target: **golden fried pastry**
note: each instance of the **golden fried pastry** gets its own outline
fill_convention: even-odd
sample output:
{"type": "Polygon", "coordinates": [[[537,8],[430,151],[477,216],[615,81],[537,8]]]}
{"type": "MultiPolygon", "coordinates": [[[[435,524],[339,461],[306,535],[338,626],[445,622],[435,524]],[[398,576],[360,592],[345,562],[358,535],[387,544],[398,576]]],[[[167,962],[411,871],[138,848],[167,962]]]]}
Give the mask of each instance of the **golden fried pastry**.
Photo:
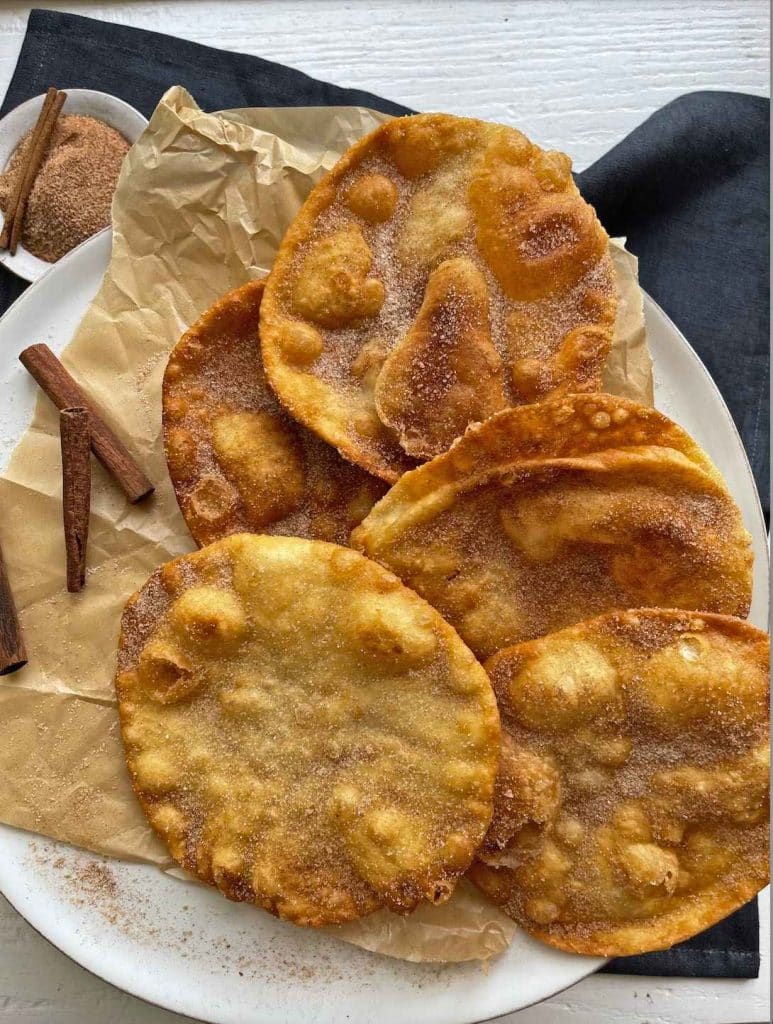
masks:
{"type": "Polygon", "coordinates": [[[622,610],[501,651],[487,663],[502,714],[503,744],[492,825],[471,872],[473,881],[525,929],[548,944],[576,953],[615,956],[666,948],[705,929],[749,900],[768,881],[769,761],[768,697],[769,641],[764,633],[734,618],[681,611],[622,610]]]}
{"type": "Polygon", "coordinates": [[[203,545],[235,532],[248,531],[295,535],[346,543],[349,533],[384,492],[384,483],[342,459],[334,449],[291,420],[278,403],[265,379],[259,345],[259,311],[265,282],[253,281],[222,296],[182,337],[169,357],[163,384],[163,426],[168,467],[180,508],[196,543],[203,545]]]}
{"type": "Polygon", "coordinates": [[[236,534],[160,567],[127,605],[122,622],[116,685],[126,757],[133,784],[147,817],[182,866],[235,900],[250,901],[285,919],[312,926],[349,921],[383,906],[406,913],[423,900],[444,901],[469,865],[490,821],[499,748],[498,712],[486,672],[439,614],[388,572],[349,549],[306,539],[236,534]]]}
{"type": "Polygon", "coordinates": [[[643,606],[676,607],[745,616],[750,604],[752,553],[740,514],[716,469],[683,430],[655,411],[626,400],[601,394],[570,397],[508,410],[469,430],[448,453],[403,476],[352,534],[353,545],[392,570],[441,612],[478,656],[487,657],[506,646],[541,635],[612,608],[643,606]]]}
{"type": "Polygon", "coordinates": [[[352,147],[312,192],[281,243],[261,311],[261,336],[266,372],[279,397],[293,415],[362,467],[393,483],[405,469],[446,450],[467,426],[506,408],[565,394],[598,390],[613,331],[617,299],[607,235],[574,184],[568,156],[542,150],[513,128],[449,115],[431,114],[391,120],[352,147]]]}

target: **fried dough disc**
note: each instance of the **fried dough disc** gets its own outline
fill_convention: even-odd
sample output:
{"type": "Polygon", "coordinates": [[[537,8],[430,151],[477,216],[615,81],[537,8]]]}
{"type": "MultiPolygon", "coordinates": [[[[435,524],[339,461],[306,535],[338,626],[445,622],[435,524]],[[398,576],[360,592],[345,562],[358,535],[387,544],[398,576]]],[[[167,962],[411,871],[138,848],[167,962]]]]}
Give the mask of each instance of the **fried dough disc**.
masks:
{"type": "Polygon", "coordinates": [[[350,148],[310,195],[282,241],[268,284],[261,314],[261,337],[267,375],[281,400],[294,415],[357,464],[393,483],[405,469],[446,450],[467,426],[505,408],[564,394],[598,390],[613,333],[617,296],[606,233],[574,184],[567,155],[542,150],[513,128],[444,114],[429,114],[391,120],[350,148]]]}
{"type": "Polygon", "coordinates": [[[500,652],[487,663],[502,714],[503,744],[494,819],[470,877],[527,931],[551,945],[577,953],[618,956],[666,948],[705,929],[746,902],[768,882],[769,760],[768,698],[769,640],[763,632],[731,617],[674,611],[637,610],[616,612],[500,652]]]}
{"type": "Polygon", "coordinates": [[[283,918],[313,926],[352,920],[383,906],[406,913],[422,900],[443,901],[468,866],[490,822],[499,748],[498,712],[486,672],[439,614],[391,574],[350,549],[306,539],[237,534],[162,566],[129,602],[123,616],[116,683],[125,751],[133,784],[148,819],[182,866],[236,900],[253,902],[283,918]]]}
{"type": "Polygon", "coordinates": [[[265,282],[253,281],[224,295],[184,334],[170,355],[163,382],[163,420],[165,449],[170,475],[180,507],[194,540],[201,546],[235,532],[248,531],[295,535],[346,543],[349,533],[384,492],[384,483],[342,459],[336,451],[290,418],[280,406],[265,379],[259,345],[259,310],[265,282]]]}
{"type": "Polygon", "coordinates": [[[739,513],[716,469],[683,430],[655,411],[610,395],[576,396],[509,410],[470,430],[450,451],[401,478],[352,534],[353,545],[392,570],[441,612],[478,656],[487,657],[506,646],[547,633],[611,608],[645,606],[677,607],[746,616],[751,598],[751,546],[739,513]]]}

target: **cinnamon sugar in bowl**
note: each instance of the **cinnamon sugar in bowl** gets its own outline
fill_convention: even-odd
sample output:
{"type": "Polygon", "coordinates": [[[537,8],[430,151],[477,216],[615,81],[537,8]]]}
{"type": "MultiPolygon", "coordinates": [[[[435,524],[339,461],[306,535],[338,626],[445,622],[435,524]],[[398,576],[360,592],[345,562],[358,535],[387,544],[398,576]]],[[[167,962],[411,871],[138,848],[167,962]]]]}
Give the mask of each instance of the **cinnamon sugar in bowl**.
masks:
{"type": "MultiPolygon", "coordinates": [[[[20,243],[14,255],[7,249],[0,250],[0,263],[24,279],[34,281],[70,250],[109,225],[112,198],[125,154],[147,125],[147,119],[125,102],[107,94],[85,89],[66,89],[67,97],[29,197],[23,221],[20,243]]],[[[0,211],[4,216],[15,177],[44,102],[45,96],[39,96],[22,104],[0,120],[0,211]]]]}
{"type": "MultiPolygon", "coordinates": [[[[54,262],[93,234],[109,225],[111,204],[123,159],[130,147],[128,141],[109,124],[90,116],[63,114],[58,119],[29,197],[21,235],[22,243],[30,253],[47,262],[54,262]]],[[[14,152],[7,167],[0,175],[0,208],[5,213],[33,140],[31,129],[25,135],[14,152]]]]}

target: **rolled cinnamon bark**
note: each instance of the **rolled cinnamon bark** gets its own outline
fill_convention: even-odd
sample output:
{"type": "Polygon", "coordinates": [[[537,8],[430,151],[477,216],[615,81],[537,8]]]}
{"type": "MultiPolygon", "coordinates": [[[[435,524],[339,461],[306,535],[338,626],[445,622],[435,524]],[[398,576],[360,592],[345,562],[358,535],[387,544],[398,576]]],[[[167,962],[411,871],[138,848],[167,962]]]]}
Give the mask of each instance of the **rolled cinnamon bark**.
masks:
{"type": "Polygon", "coordinates": [[[2,232],[0,232],[0,248],[8,248],[11,238],[12,230],[27,173],[31,165],[34,153],[44,127],[57,96],[57,90],[53,87],[49,87],[31,135],[30,141],[24,162],[20,169],[5,212],[5,217],[2,232]]]}
{"type": "Polygon", "coordinates": [[[11,227],[9,249],[12,255],[16,253],[22,230],[28,200],[36,179],[39,170],[45,156],[60,112],[68,94],[62,92],[57,92],[49,110],[32,145],[28,163],[23,174],[23,180],[11,227]]]}
{"type": "Polygon", "coordinates": [[[87,409],[83,407],[63,409],[60,414],[60,428],[63,480],[63,520],[66,554],[67,590],[72,593],[79,592],[84,587],[86,568],[86,551],[89,522],[91,473],[90,460],[90,417],[87,409]]]}
{"type": "Polygon", "coordinates": [[[20,624],[1,552],[0,553],[0,675],[9,674],[16,671],[26,665],[28,660],[20,624]]]}
{"type": "Polygon", "coordinates": [[[114,477],[125,493],[130,502],[137,503],[151,494],[155,487],[144,474],[127,449],[102,418],[95,406],[46,344],[36,344],[24,349],[18,358],[58,409],[82,407],[88,410],[91,432],[91,449],[103,465],[114,477]]]}

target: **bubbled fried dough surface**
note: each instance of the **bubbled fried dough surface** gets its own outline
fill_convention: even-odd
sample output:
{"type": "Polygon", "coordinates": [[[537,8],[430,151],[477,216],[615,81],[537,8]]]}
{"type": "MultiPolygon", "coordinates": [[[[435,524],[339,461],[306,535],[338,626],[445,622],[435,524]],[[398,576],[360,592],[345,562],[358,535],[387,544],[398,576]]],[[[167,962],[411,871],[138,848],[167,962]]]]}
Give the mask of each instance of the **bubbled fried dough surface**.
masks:
{"type": "Polygon", "coordinates": [[[237,534],[162,566],[130,601],[123,615],[116,685],[125,751],[133,785],[148,818],[179,864],[233,899],[252,902],[287,920],[314,926],[351,920],[383,906],[405,913],[422,900],[443,901],[469,865],[490,821],[499,746],[498,712],[485,670],[436,612],[389,573],[350,549],[304,539],[237,534]]]}
{"type": "Polygon", "coordinates": [[[350,532],[384,492],[384,483],[342,459],[335,450],[287,416],[265,380],[259,343],[259,310],[264,288],[263,280],[249,283],[224,295],[184,334],[170,355],[163,382],[163,420],[165,449],[170,475],[180,507],[194,540],[201,546],[240,530],[292,535],[345,543],[350,532]]]}
{"type": "Polygon", "coordinates": [[[487,663],[502,714],[503,746],[492,825],[471,872],[472,879],[526,930],[547,943],[573,952],[608,956],[627,955],[665,948],[702,931],[750,899],[768,881],[769,763],[768,695],[769,641],[764,633],[734,618],[673,611],[638,610],[617,612],[502,651],[487,663]]]}
{"type": "Polygon", "coordinates": [[[261,315],[261,338],[267,373],[281,400],[296,417],[361,466],[391,482],[412,465],[445,451],[467,426],[505,408],[568,393],[597,391],[612,338],[617,300],[607,235],[575,187],[568,156],[542,150],[515,129],[470,119],[434,114],[391,120],[351,148],[310,195],[283,240],[268,282],[261,315]],[[296,342],[300,335],[315,338],[314,353],[296,342]]]}
{"type": "Polygon", "coordinates": [[[659,413],[609,395],[580,396],[509,410],[470,430],[450,451],[402,477],[352,534],[353,545],[389,568],[439,610],[480,658],[512,644],[539,636],[613,608],[639,606],[677,607],[744,616],[748,611],[751,593],[752,549],[739,512],[715,468],[684,431],[659,413]]]}

